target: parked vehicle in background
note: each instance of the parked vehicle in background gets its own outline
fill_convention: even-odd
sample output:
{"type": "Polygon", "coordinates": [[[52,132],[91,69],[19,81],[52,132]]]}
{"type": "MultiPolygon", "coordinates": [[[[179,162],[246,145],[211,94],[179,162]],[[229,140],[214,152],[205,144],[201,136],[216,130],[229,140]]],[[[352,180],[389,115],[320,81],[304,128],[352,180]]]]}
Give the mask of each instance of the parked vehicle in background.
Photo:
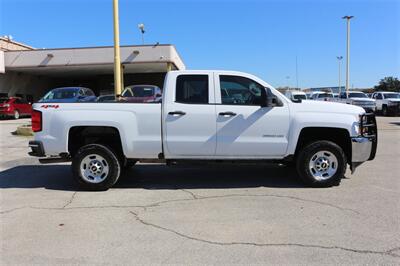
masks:
{"type": "Polygon", "coordinates": [[[390,114],[400,114],[400,93],[392,92],[375,92],[372,97],[372,98],[376,100],[376,111],[382,112],[383,115],[386,116],[390,114]]]}
{"type": "Polygon", "coordinates": [[[358,91],[350,91],[347,96],[347,92],[342,92],[339,99],[338,98],[338,102],[355,105],[359,106],[363,108],[368,112],[375,112],[376,108],[376,101],[373,99],[368,98],[368,97],[365,93],[358,91]]]}
{"type": "Polygon", "coordinates": [[[335,99],[339,99],[339,93],[332,93],[333,95],[334,100],[335,99]]]}
{"type": "Polygon", "coordinates": [[[108,95],[102,95],[98,97],[97,97],[96,101],[99,102],[115,102],[116,98],[115,100],[115,96],[114,94],[110,94],[108,95]]]}
{"type": "Polygon", "coordinates": [[[38,101],[41,103],[66,103],[87,102],[92,102],[96,101],[97,98],[92,90],[88,88],[80,87],[60,87],[62,88],[57,88],[53,89],[46,94],[43,98],[38,101]]]}
{"type": "Polygon", "coordinates": [[[320,91],[316,91],[311,94],[311,100],[322,101],[333,101],[334,98],[333,93],[329,92],[320,91]]]}
{"type": "Polygon", "coordinates": [[[156,86],[152,85],[130,85],[132,86],[127,86],[122,93],[122,99],[120,100],[132,103],[148,103],[161,102],[162,97],[162,93],[160,88],[156,86]]]}
{"type": "Polygon", "coordinates": [[[8,97],[4,98],[0,98],[0,116],[5,117],[11,117],[15,119],[18,119],[23,116],[31,116],[32,109],[32,105],[25,100],[20,98],[14,97],[8,97]]]}
{"type": "Polygon", "coordinates": [[[305,94],[303,91],[295,90],[288,90],[285,92],[285,96],[289,99],[294,102],[296,101],[303,100],[307,100],[306,92],[305,94]]]}
{"type": "Polygon", "coordinates": [[[190,164],[262,164],[268,162],[295,164],[299,175],[306,184],[316,187],[338,186],[349,164],[352,171],[362,163],[374,159],[377,145],[377,131],[375,117],[357,106],[328,102],[306,101],[292,102],[263,80],[246,73],[231,71],[192,71],[170,71],[166,74],[162,103],[149,103],[57,104],[57,108],[51,108],[46,104],[35,104],[32,116],[32,128],[35,133],[35,140],[28,143],[32,150],[29,155],[41,157],[40,162],[47,163],[64,161],[72,161],[73,176],[82,187],[89,190],[104,190],[114,186],[124,168],[131,167],[136,161],[148,159],[169,165],[190,164]],[[233,103],[232,99],[241,99],[233,103]]]}

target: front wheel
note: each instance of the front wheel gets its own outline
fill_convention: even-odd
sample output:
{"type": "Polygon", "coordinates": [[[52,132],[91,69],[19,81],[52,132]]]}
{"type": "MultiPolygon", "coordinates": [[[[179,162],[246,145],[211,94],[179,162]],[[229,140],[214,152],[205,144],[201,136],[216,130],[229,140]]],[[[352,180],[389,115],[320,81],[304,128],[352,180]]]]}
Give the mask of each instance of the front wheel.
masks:
{"type": "Polygon", "coordinates": [[[18,120],[20,118],[20,114],[18,110],[16,110],[15,109],[14,114],[13,116],[15,120],[18,120]]]}
{"type": "Polygon", "coordinates": [[[83,188],[88,190],[103,191],[108,189],[116,183],[120,175],[121,169],[120,163],[116,154],[112,150],[105,146],[97,144],[89,144],[79,149],[79,150],[72,160],[72,169],[74,178],[83,188]]]}
{"type": "Polygon", "coordinates": [[[346,168],[346,157],[341,147],[330,141],[317,141],[309,144],[300,151],[298,155],[296,164],[298,173],[303,181],[307,184],[313,187],[328,187],[340,184],[340,182],[344,175],[346,168]]]}

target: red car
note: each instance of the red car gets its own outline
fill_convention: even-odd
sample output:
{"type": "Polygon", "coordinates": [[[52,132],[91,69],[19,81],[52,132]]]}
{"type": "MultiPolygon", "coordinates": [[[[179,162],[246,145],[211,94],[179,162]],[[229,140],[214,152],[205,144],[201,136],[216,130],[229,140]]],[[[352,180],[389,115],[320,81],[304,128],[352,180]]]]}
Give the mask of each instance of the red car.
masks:
{"type": "Polygon", "coordinates": [[[32,108],[31,104],[29,103],[25,100],[20,98],[14,97],[9,97],[7,98],[0,98],[0,116],[3,117],[13,117],[14,119],[18,119],[22,116],[31,116],[32,108]]]}
{"type": "Polygon", "coordinates": [[[162,93],[160,88],[156,86],[152,85],[130,85],[132,86],[127,86],[123,92],[122,93],[122,101],[133,103],[160,103],[162,99],[162,93]]]}

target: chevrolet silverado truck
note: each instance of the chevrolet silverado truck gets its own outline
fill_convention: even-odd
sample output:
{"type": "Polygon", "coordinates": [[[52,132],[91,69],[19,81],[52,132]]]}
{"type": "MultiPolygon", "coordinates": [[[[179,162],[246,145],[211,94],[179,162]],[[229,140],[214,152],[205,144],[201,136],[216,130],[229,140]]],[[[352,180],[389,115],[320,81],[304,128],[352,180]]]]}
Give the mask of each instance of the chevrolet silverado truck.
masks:
{"type": "Polygon", "coordinates": [[[347,94],[346,92],[342,92],[339,97],[338,102],[348,104],[356,105],[361,107],[368,112],[375,112],[376,110],[376,102],[375,100],[368,97],[365,93],[357,91],[351,91],[347,94]]]}
{"type": "Polygon", "coordinates": [[[373,93],[372,98],[376,100],[376,111],[382,113],[382,115],[387,116],[391,114],[395,115],[400,114],[400,93],[392,92],[380,92],[373,93]]]}
{"type": "Polygon", "coordinates": [[[40,157],[40,162],[45,163],[72,161],[73,176],[85,190],[106,190],[115,184],[123,170],[134,165],[138,161],[150,160],[163,162],[169,165],[218,164],[222,165],[243,164],[279,163],[296,166],[299,177],[307,184],[314,187],[325,187],[338,185],[349,165],[352,172],[363,162],[374,159],[377,146],[377,130],[375,116],[366,112],[360,107],[329,102],[309,101],[292,102],[263,80],[246,73],[227,71],[170,71],[165,78],[161,103],[129,103],[125,102],[105,103],[69,103],[35,104],[32,116],[32,128],[35,133],[35,140],[28,143],[31,149],[30,155],[40,157]]]}

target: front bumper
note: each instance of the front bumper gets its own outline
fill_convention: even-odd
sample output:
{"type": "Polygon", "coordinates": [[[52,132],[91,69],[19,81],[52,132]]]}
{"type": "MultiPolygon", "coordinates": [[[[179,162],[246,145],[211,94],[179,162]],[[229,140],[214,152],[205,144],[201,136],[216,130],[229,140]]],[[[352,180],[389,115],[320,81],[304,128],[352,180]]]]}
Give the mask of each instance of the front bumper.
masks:
{"type": "Polygon", "coordinates": [[[4,117],[13,116],[14,114],[14,112],[13,111],[5,110],[0,110],[0,116],[4,117]]]}
{"type": "Polygon", "coordinates": [[[356,168],[364,162],[369,160],[373,160],[375,158],[377,147],[377,139],[378,135],[376,121],[374,114],[366,114],[363,116],[367,116],[367,121],[365,124],[361,123],[361,132],[364,132],[363,126],[367,130],[359,136],[351,138],[352,151],[352,155],[350,167],[352,174],[356,168]]]}

